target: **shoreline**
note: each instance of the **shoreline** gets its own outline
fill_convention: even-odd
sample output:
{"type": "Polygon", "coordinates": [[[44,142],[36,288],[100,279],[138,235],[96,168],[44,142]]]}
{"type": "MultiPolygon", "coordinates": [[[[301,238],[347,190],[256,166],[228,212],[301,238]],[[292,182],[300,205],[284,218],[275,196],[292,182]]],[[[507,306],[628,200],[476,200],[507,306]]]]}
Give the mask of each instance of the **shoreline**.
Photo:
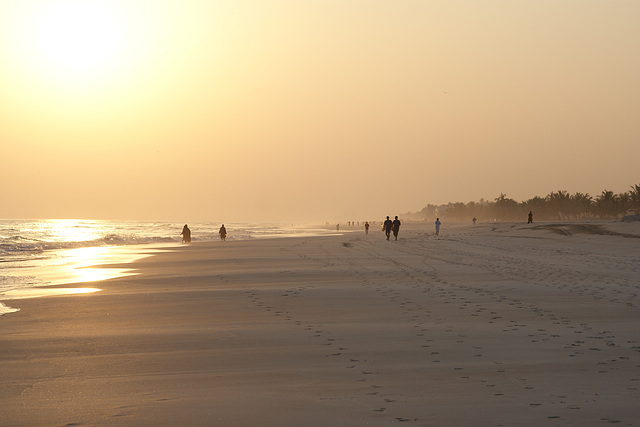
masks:
{"type": "MultiPolygon", "coordinates": [[[[133,274],[131,264],[138,259],[151,255],[158,250],[184,245],[178,241],[164,242],[111,245],[81,246],[66,248],[48,249],[44,251],[46,255],[39,259],[35,257],[31,260],[22,258],[14,261],[10,257],[6,260],[9,267],[4,270],[5,278],[11,282],[0,283],[0,316],[17,311],[3,305],[2,301],[58,295],[64,293],[59,289],[53,290],[52,286],[69,285],[90,282],[97,282],[133,274]]],[[[251,239],[263,239],[291,237],[309,237],[334,233],[329,227],[309,225],[304,227],[278,228],[251,237],[251,239]]],[[[246,230],[242,228],[240,240],[249,240],[245,235],[246,230]]],[[[194,241],[193,244],[213,241],[212,240],[194,241]]],[[[69,288],[69,294],[75,293],[73,288],[69,288]]],[[[233,236],[228,240],[236,240],[233,236]]]]}
{"type": "MultiPolygon", "coordinates": [[[[194,243],[159,252],[131,263],[137,274],[83,285],[101,288],[97,293],[20,300],[21,312],[1,317],[0,356],[0,403],[3,407],[3,422],[12,425],[118,424],[201,425],[402,425],[590,425],[612,422],[632,426],[640,416],[639,365],[638,239],[600,233],[563,235],[514,223],[442,228],[440,237],[434,237],[431,225],[402,226],[398,241],[387,242],[379,230],[325,236],[194,243]]],[[[640,236],[640,229],[635,225],[614,226],[614,232],[640,236]]]]}

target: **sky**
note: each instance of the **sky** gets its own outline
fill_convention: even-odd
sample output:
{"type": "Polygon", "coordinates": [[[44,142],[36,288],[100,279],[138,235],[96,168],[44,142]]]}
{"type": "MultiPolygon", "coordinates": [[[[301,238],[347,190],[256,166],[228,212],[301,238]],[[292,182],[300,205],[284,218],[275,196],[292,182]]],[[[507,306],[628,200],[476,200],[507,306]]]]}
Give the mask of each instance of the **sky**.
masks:
{"type": "Polygon", "coordinates": [[[425,205],[496,199],[501,193],[519,201],[561,190],[597,195],[605,189],[623,193],[640,182],[640,1],[634,0],[396,0],[132,0],[0,0],[0,218],[63,218],[194,221],[325,221],[372,220],[422,209],[425,205]]]}

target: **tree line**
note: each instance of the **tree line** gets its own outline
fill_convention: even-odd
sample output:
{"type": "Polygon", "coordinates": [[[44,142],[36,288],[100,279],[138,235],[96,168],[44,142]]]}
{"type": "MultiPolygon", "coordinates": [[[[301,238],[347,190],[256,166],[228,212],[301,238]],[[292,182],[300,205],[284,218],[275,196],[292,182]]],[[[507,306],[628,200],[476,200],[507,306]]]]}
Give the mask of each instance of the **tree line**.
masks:
{"type": "Polygon", "coordinates": [[[502,194],[492,201],[482,199],[478,202],[470,202],[466,203],[458,202],[441,205],[429,204],[420,211],[413,213],[409,212],[403,215],[404,219],[409,220],[422,221],[433,220],[437,217],[453,221],[470,221],[473,217],[480,221],[511,221],[526,220],[529,212],[533,212],[535,220],[545,221],[560,220],[611,219],[618,219],[629,214],[640,214],[640,185],[633,185],[629,191],[617,194],[609,190],[604,190],[598,195],[594,197],[586,193],[577,192],[573,194],[563,191],[552,192],[543,197],[537,196],[525,201],[519,202],[502,194]]]}

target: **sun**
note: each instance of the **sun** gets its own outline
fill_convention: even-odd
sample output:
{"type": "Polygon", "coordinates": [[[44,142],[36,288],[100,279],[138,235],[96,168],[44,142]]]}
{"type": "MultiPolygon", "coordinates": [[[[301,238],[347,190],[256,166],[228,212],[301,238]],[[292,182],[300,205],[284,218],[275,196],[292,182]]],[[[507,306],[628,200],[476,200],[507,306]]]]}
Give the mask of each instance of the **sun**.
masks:
{"type": "Polygon", "coordinates": [[[136,43],[136,37],[141,31],[135,27],[137,9],[124,2],[111,0],[17,0],[4,3],[0,1],[0,60],[6,57],[5,68],[10,67],[18,82],[34,83],[42,87],[64,90],[76,87],[88,88],[87,84],[93,85],[113,81],[126,73],[132,61],[136,43]]]}
{"type": "Polygon", "coordinates": [[[121,29],[118,24],[117,16],[103,3],[94,1],[70,0],[56,1],[46,2],[46,7],[42,8],[35,21],[33,41],[35,45],[36,53],[42,57],[49,67],[52,67],[63,73],[82,74],[97,72],[109,67],[112,62],[117,59],[117,54],[123,43],[121,29]]]}

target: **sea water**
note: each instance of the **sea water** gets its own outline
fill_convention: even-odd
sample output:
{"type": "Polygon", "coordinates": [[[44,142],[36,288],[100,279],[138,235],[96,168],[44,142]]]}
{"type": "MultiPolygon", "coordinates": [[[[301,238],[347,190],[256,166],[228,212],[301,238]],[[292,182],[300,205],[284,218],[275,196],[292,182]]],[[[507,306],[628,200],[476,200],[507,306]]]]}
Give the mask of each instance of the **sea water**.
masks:
{"type": "MultiPolygon", "coordinates": [[[[88,268],[92,265],[103,263],[122,263],[132,261],[142,256],[135,248],[144,246],[147,253],[149,246],[173,246],[181,244],[183,223],[143,221],[61,220],[52,219],[42,220],[16,220],[0,219],[0,301],[10,299],[9,295],[21,292],[25,295],[38,296],[34,289],[53,284],[100,280],[127,274],[126,269],[106,269],[88,268]],[[58,267],[58,281],[51,275],[52,267],[58,267]],[[84,264],[80,265],[78,259],[83,260],[84,264]]],[[[324,234],[330,232],[321,228],[296,227],[292,225],[225,223],[228,235],[226,240],[239,240],[324,234]]],[[[193,242],[219,240],[220,222],[188,223],[193,242]]],[[[14,310],[0,303],[0,315],[14,310]]]]}

